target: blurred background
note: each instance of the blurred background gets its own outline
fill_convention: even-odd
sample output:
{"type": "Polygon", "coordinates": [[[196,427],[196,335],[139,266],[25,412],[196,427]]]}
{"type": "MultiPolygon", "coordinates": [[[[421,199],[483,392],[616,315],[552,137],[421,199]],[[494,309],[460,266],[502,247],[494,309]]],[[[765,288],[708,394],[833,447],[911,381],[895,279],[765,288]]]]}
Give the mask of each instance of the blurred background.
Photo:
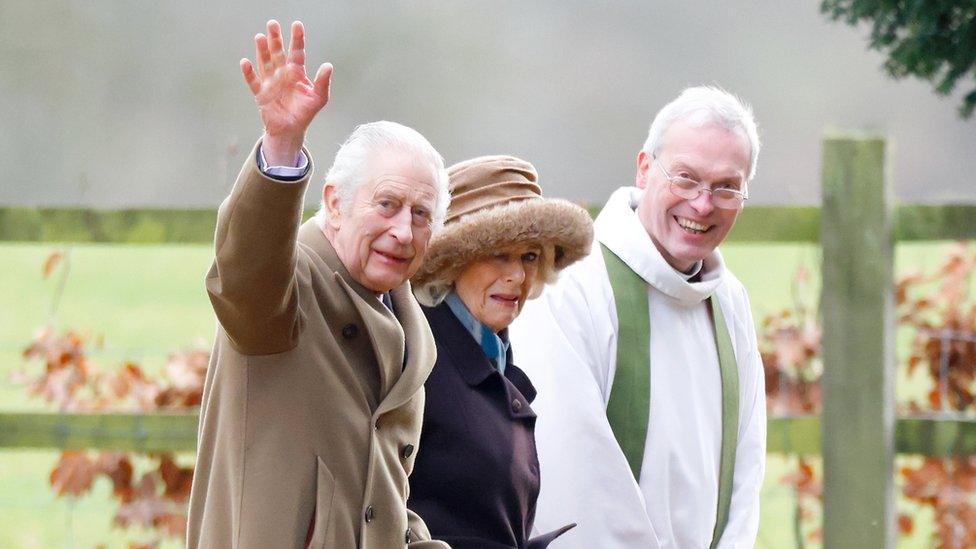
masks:
{"type": "Polygon", "coordinates": [[[327,2],[287,1],[143,2],[50,0],[42,3],[10,0],[0,3],[0,167],[7,176],[0,192],[1,204],[119,207],[213,207],[224,197],[246,152],[260,134],[260,123],[236,62],[253,54],[253,36],[268,18],[306,23],[308,65],[329,61],[336,65],[331,103],[310,129],[309,144],[322,176],[339,144],[357,123],[387,118],[419,129],[451,163],[485,153],[511,153],[528,159],[538,166],[546,192],[581,201],[601,203],[612,189],[632,181],[636,155],[655,112],[688,85],[719,84],[753,104],[764,145],[753,195],[757,204],[814,204],[819,202],[819,143],[827,128],[854,128],[883,133],[895,150],[890,164],[897,197],[917,203],[976,199],[970,175],[976,171],[976,132],[972,123],[959,119],[956,110],[964,89],[948,97],[936,97],[928,83],[915,80],[892,81],[881,69],[884,55],[867,49],[868,26],[853,28],[824,18],[816,1],[657,1],[327,2]]]}
{"type": "MultiPolygon", "coordinates": [[[[654,113],[687,86],[717,83],[753,105],[764,145],[748,208],[722,252],[750,293],[766,362],[771,419],[819,413],[821,252],[816,218],[822,197],[824,135],[851,129],[886,139],[885,173],[894,203],[909,205],[964,205],[927,235],[894,248],[898,303],[896,406],[900,415],[934,410],[964,422],[972,420],[976,349],[972,229],[963,243],[946,243],[952,225],[965,225],[976,199],[976,122],[958,112],[973,78],[942,96],[924,79],[892,79],[883,68],[887,55],[869,48],[870,22],[850,26],[823,15],[818,1],[544,1],[236,2],[6,1],[0,2],[0,283],[0,498],[0,547],[179,546],[195,427],[193,413],[215,324],[201,281],[213,256],[208,241],[214,214],[261,130],[255,106],[237,68],[240,57],[253,58],[253,37],[269,18],[306,23],[308,65],[333,62],[332,101],[309,130],[308,143],[321,178],[343,138],[359,123],[387,118],[417,128],[451,163],[482,154],[515,154],[536,164],[545,192],[598,208],[615,188],[633,183],[635,159],[654,113]],[[120,421],[122,431],[144,433],[140,443],[122,442],[120,449],[152,448],[149,454],[94,450],[61,452],[78,428],[44,412],[175,412],[174,442],[152,442],[170,428],[120,421]],[[61,438],[17,434],[33,412],[61,438]],[[764,225],[745,222],[751,215],[778,220],[764,225]]],[[[976,547],[976,464],[967,457],[928,457],[899,455],[894,478],[899,547],[976,547]]],[[[815,453],[770,445],[758,547],[814,547],[822,545],[822,465],[815,453]]],[[[318,192],[308,192],[307,205],[317,204],[318,192]]],[[[796,440],[797,449],[817,444],[796,440]]]]}

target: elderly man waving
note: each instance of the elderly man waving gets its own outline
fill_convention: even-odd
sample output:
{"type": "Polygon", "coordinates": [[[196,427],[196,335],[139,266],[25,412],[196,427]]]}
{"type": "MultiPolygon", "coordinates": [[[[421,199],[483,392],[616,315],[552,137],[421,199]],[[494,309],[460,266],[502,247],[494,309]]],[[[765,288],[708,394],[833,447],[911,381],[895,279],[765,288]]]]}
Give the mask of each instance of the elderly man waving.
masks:
{"type": "Polygon", "coordinates": [[[266,34],[256,35],[257,69],[245,58],[240,69],[258,104],[265,133],[248,158],[231,193],[220,208],[215,239],[215,261],[205,281],[219,324],[203,397],[197,462],[190,505],[188,547],[213,547],[446,548],[446,544],[431,541],[423,523],[406,508],[407,480],[415,459],[424,404],[423,386],[436,358],[431,332],[406,282],[421,264],[433,229],[442,222],[447,206],[447,179],[442,158],[417,131],[384,121],[358,127],[339,150],[324,183],[321,215],[300,226],[304,192],[312,173],[311,158],[302,145],[307,126],[328,100],[331,65],[323,64],[312,81],[304,73],[304,31],[299,21],[292,24],[290,48],[286,53],[278,22],[269,21],[266,34]]]}

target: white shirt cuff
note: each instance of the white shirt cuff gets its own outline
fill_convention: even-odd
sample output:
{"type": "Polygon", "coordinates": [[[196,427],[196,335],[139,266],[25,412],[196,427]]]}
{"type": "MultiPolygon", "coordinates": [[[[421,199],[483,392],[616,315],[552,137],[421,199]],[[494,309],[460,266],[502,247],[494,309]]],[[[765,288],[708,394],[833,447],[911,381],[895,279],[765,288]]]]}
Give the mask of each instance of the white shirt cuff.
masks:
{"type": "Polygon", "coordinates": [[[299,178],[303,176],[307,170],[309,162],[307,157],[303,151],[299,151],[297,161],[297,166],[268,166],[263,153],[263,148],[259,144],[257,155],[257,163],[261,172],[266,175],[273,178],[299,178]]]}

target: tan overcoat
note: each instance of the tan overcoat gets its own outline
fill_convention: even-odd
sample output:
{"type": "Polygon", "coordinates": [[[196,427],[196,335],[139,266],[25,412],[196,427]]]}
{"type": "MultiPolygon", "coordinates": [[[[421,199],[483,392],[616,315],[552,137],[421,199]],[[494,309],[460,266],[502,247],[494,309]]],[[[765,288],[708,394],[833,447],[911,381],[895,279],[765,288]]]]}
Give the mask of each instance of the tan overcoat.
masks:
{"type": "Polygon", "coordinates": [[[425,381],[435,361],[435,345],[425,319],[407,284],[391,292],[395,315],[373,294],[351,278],[320,228],[311,221],[299,226],[307,177],[293,184],[269,179],[259,172],[252,152],[227,200],[220,207],[215,238],[215,260],[205,282],[219,323],[201,406],[198,452],[189,512],[188,546],[212,548],[283,548],[308,546],[344,549],[447,548],[447,544],[430,540],[426,527],[405,505],[421,427],[425,381]]]}

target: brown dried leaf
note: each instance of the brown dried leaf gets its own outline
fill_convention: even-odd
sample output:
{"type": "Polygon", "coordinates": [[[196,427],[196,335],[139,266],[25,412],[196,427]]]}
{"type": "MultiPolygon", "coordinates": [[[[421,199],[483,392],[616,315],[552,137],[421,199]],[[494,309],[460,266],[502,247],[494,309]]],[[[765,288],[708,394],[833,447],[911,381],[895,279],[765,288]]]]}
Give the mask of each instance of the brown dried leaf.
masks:
{"type": "Polygon", "coordinates": [[[108,476],[113,481],[113,494],[119,497],[123,501],[129,501],[133,491],[132,483],[133,473],[133,467],[128,455],[122,452],[103,452],[99,457],[96,463],[98,471],[108,476]]]}
{"type": "Polygon", "coordinates": [[[68,450],[63,452],[58,462],[48,478],[55,492],[59,497],[66,494],[79,495],[89,490],[97,471],[95,465],[88,457],[85,452],[76,450],[68,450]]]}
{"type": "Polygon", "coordinates": [[[48,255],[43,264],[42,269],[42,278],[47,279],[56,266],[59,264],[64,255],[62,251],[57,251],[48,255]]]}
{"type": "Polygon", "coordinates": [[[912,534],[914,527],[914,523],[911,517],[904,514],[899,514],[897,524],[898,534],[906,536],[912,534]]]}
{"type": "Polygon", "coordinates": [[[193,474],[193,468],[183,468],[178,466],[169,454],[165,454],[161,456],[159,471],[164,484],[164,497],[180,502],[188,500],[190,493],[193,474]]]}
{"type": "Polygon", "coordinates": [[[185,537],[187,526],[187,516],[183,513],[164,513],[157,518],[154,524],[155,527],[160,529],[168,536],[179,538],[185,537]]]}

